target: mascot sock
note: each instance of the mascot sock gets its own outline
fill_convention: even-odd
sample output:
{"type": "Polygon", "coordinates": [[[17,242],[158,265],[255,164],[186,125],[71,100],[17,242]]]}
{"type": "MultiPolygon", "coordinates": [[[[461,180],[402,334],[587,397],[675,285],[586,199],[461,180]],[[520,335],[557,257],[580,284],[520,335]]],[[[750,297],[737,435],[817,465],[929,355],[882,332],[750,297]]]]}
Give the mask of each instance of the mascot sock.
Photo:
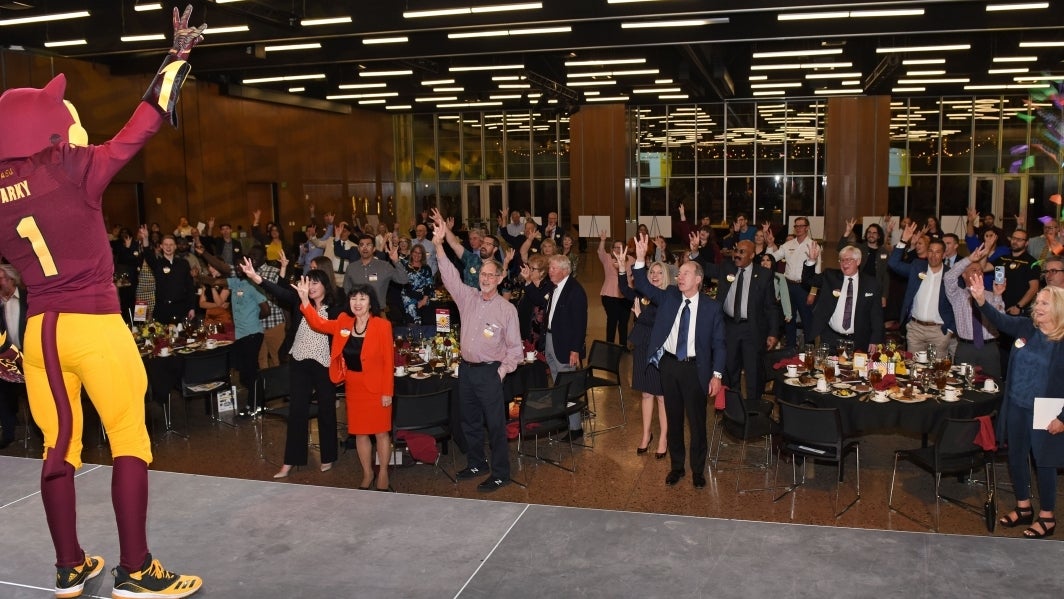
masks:
{"type": "Polygon", "coordinates": [[[129,572],[139,571],[144,565],[148,552],[146,533],[146,521],[148,501],[148,485],[147,464],[140,458],[129,456],[115,457],[113,462],[112,485],[112,501],[117,523],[120,548],[120,565],[129,572]]]}
{"type": "Polygon", "coordinates": [[[42,472],[41,483],[41,494],[51,535],[56,552],[56,568],[72,568],[80,565],[84,562],[85,556],[77,538],[76,523],[76,496],[73,465],[63,461],[60,475],[49,479],[42,472]]]}

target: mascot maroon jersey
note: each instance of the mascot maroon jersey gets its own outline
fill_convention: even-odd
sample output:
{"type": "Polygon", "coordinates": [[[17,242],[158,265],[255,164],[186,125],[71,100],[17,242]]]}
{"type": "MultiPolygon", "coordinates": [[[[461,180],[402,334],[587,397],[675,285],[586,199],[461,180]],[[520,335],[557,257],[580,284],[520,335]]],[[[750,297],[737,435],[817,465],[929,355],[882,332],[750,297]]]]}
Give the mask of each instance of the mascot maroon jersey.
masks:
{"type": "Polygon", "coordinates": [[[28,316],[49,312],[93,314],[119,313],[120,307],[113,281],[113,261],[101,209],[103,191],[117,173],[162,125],[163,119],[154,107],[142,102],[124,128],[112,139],[100,145],[84,145],[84,134],[73,106],[63,100],[66,82],[60,74],[43,89],[10,89],[0,99],[0,253],[21,273],[30,295],[28,316]],[[41,130],[51,132],[49,138],[42,137],[41,130]]]}

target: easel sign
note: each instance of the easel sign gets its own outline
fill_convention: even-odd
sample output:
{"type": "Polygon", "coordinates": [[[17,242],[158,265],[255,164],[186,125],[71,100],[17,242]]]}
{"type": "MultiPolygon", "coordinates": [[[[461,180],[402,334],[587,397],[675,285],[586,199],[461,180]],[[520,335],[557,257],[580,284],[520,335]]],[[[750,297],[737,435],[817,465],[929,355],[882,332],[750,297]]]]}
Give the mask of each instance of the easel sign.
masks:
{"type": "Polygon", "coordinates": [[[669,240],[672,236],[672,217],[659,215],[645,216],[638,216],[638,217],[638,223],[647,227],[650,239],[661,236],[669,240]]]}
{"type": "Polygon", "coordinates": [[[578,224],[581,237],[590,238],[599,238],[605,231],[606,237],[610,237],[610,216],[602,215],[604,216],[579,216],[578,224]]]}

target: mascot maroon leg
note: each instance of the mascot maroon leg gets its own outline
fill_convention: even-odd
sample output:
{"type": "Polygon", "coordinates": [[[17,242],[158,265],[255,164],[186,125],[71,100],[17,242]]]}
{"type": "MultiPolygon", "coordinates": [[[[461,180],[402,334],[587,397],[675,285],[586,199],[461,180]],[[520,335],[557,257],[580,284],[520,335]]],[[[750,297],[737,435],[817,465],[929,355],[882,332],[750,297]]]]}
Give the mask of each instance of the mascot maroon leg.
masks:
{"type": "Polygon", "coordinates": [[[180,89],[190,69],[186,59],[207,26],[188,27],[191,5],[181,14],[173,9],[174,43],[128,124],[112,139],[100,145],[90,145],[73,105],[63,99],[67,79],[60,74],[42,89],[19,88],[5,91],[0,102],[0,196],[0,252],[22,275],[29,294],[23,363],[31,410],[45,437],[45,457],[41,478],[42,499],[56,552],[56,598],[81,596],[86,582],[103,571],[104,559],[84,553],[77,537],[74,473],[81,464],[81,387],[87,390],[110,436],[113,460],[112,501],[116,517],[121,552],[112,597],[187,597],[203,586],[199,577],[169,573],[149,554],[146,531],[150,442],[144,424],[143,397],[147,382],[134,344],[120,316],[102,210],[102,194],[112,179],[159,129],[164,120],[176,126],[175,109],[180,89]]]}

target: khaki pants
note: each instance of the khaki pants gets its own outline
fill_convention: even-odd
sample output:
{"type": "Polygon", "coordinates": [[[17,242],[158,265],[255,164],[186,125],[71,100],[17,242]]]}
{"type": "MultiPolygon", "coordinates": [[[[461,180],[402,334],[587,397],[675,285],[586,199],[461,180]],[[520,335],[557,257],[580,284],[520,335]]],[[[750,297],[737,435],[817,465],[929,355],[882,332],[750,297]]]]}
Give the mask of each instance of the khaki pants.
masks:
{"type": "Polygon", "coordinates": [[[280,358],[279,353],[284,341],[286,327],[285,322],[264,330],[264,338],[258,356],[258,365],[260,370],[280,365],[280,358]]]}

